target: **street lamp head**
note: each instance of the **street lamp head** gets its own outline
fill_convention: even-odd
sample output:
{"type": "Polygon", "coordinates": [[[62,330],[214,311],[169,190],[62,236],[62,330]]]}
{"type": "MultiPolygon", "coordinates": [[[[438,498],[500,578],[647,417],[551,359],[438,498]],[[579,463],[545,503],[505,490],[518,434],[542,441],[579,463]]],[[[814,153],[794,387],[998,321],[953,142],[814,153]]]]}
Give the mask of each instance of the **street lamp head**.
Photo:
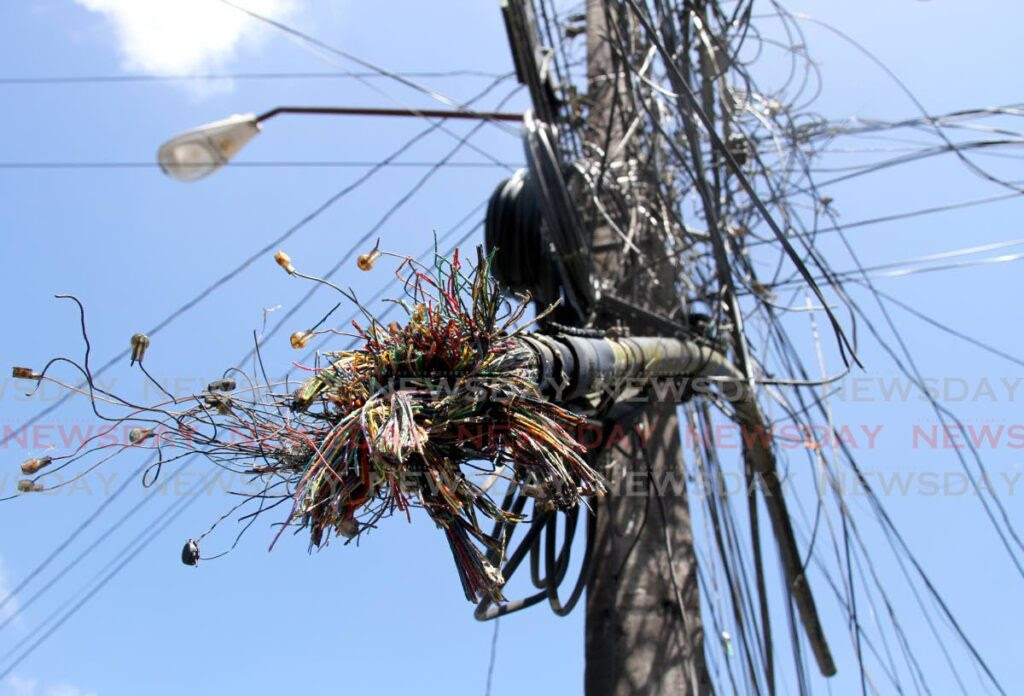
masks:
{"type": "Polygon", "coordinates": [[[236,115],[189,130],[174,137],[161,146],[158,152],[158,163],[165,174],[179,181],[195,181],[212,173],[229,161],[247,142],[261,131],[257,116],[253,114],[236,115]]]}

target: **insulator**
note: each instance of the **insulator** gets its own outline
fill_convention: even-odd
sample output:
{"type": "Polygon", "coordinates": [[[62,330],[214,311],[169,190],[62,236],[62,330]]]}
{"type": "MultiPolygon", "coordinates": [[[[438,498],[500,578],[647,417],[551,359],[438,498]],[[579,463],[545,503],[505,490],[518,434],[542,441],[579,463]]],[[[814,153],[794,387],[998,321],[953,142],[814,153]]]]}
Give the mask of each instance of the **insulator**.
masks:
{"type": "Polygon", "coordinates": [[[128,434],[129,440],[133,445],[142,443],[154,435],[153,429],[137,428],[132,428],[128,434]]]}
{"type": "Polygon", "coordinates": [[[24,493],[37,492],[41,492],[45,490],[45,488],[42,483],[30,481],[32,480],[23,479],[18,482],[17,487],[20,492],[24,493]]]}
{"type": "Polygon", "coordinates": [[[32,475],[44,468],[48,466],[52,463],[52,458],[48,456],[44,456],[44,457],[25,460],[21,465],[21,470],[24,475],[32,475]]]}
{"type": "Polygon", "coordinates": [[[41,375],[37,374],[33,369],[24,367],[12,367],[12,378],[37,380],[41,379],[41,375]]]}
{"type": "Polygon", "coordinates": [[[311,331],[297,331],[291,335],[290,340],[291,346],[295,349],[302,349],[306,347],[315,334],[311,331]]]}
{"type": "Polygon", "coordinates": [[[219,391],[226,392],[234,391],[237,385],[235,380],[231,378],[226,378],[209,383],[207,389],[208,391],[213,392],[219,391]]]}
{"type": "Polygon", "coordinates": [[[279,250],[274,257],[276,262],[289,274],[293,274],[297,271],[292,264],[290,256],[282,250],[279,250]]]}
{"type": "Polygon", "coordinates": [[[136,333],[131,338],[130,344],[131,346],[131,359],[130,364],[133,365],[137,362],[141,363],[144,357],[145,352],[149,345],[150,341],[148,337],[142,333],[136,333]]]}
{"type": "Polygon", "coordinates": [[[200,553],[198,542],[192,539],[188,539],[182,550],[181,559],[185,565],[194,566],[198,565],[200,553]]]}

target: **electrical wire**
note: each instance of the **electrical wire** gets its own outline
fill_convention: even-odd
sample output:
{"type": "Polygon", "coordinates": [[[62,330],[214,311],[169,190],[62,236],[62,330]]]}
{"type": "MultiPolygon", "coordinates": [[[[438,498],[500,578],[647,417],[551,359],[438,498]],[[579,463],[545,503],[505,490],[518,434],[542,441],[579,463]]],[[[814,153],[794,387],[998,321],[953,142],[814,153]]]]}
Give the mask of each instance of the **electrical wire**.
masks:
{"type": "MultiPolygon", "coordinates": [[[[142,161],[89,161],[67,162],[9,162],[0,162],[0,170],[23,170],[96,169],[159,169],[159,163],[142,161]]],[[[232,168],[336,168],[340,169],[355,168],[377,169],[382,167],[377,161],[232,161],[222,166],[232,168]]],[[[497,161],[489,162],[460,162],[398,161],[386,163],[383,167],[396,169],[407,168],[430,168],[443,167],[449,169],[465,169],[498,168],[509,170],[516,168],[520,164],[497,161]]]]}
{"type": "MultiPolygon", "coordinates": [[[[22,581],[8,597],[9,600],[15,594],[22,589],[43,570],[58,555],[69,546],[70,543],[76,538],[109,506],[118,495],[124,491],[128,483],[134,479],[135,474],[126,480],[124,484],[109,498],[81,525],[76,529],[68,539],[56,548],[46,560],[29,575],[26,579],[22,581]]],[[[26,606],[37,599],[39,595],[46,591],[62,578],[82,560],[87,554],[91,550],[115,531],[140,509],[142,505],[153,499],[151,496],[147,496],[134,507],[116,523],[109,528],[87,551],[74,559],[46,584],[42,590],[34,595],[26,606]]],[[[235,275],[244,268],[276,246],[286,238],[301,228],[301,226],[313,219],[335,201],[338,200],[338,196],[331,199],[324,205],[305,218],[297,225],[289,229],[282,238],[279,238],[246,260],[243,264],[230,274],[222,278],[214,287],[221,284],[235,275]]],[[[92,598],[102,585],[106,584],[115,575],[137,554],[131,554],[123,564],[117,566],[115,570],[107,577],[102,581],[100,585],[87,595],[55,626],[49,631],[28,651],[18,658],[18,663],[22,660],[44,640],[76,611],[92,598]]],[[[423,131],[386,159],[381,163],[376,163],[377,167],[374,172],[389,161],[403,152],[414,143],[434,130],[437,126],[431,126],[423,131]]],[[[124,357],[128,351],[105,364],[98,369],[91,372],[93,378],[101,373],[111,365],[124,357]]],[[[343,195],[353,190],[368,177],[364,177],[348,187],[340,194],[343,195]]],[[[441,242],[448,236],[454,233],[467,218],[465,218],[447,233],[441,237],[441,242]]],[[[208,292],[194,299],[186,308],[190,308],[195,306],[199,300],[206,296],[208,292]]],[[[58,402],[36,416],[41,417],[61,404],[58,402]]],[[[463,241],[476,230],[479,229],[479,225],[464,234],[460,241],[463,241]]],[[[174,314],[158,326],[161,328],[174,319],[174,314]]],[[[432,171],[437,171],[439,165],[435,162],[432,166],[432,171]]],[[[147,462],[140,467],[140,470],[149,466],[149,462],[147,462]]],[[[463,142],[473,135],[471,134],[463,137],[463,142]]],[[[483,96],[488,92],[490,88],[480,95],[483,96]]],[[[503,80],[497,80],[494,84],[498,84],[503,80]]],[[[384,215],[386,219],[390,213],[384,215]]],[[[149,335],[155,332],[150,330],[149,335]]],[[[13,669],[16,663],[9,669],[13,669]]],[[[175,518],[180,511],[174,515],[175,518]]],[[[479,206],[474,210],[479,210],[479,206]]],[[[178,314],[183,313],[183,310],[178,314]]]]}
{"type": "MultiPolygon", "coordinates": [[[[230,0],[218,0],[222,4],[299,40],[302,44],[312,48],[326,51],[390,79],[425,95],[436,101],[458,109],[465,109],[467,105],[461,104],[439,92],[402,75],[355,56],[349,52],[327,43],[311,35],[272,18],[254,11],[230,0]]],[[[515,133],[505,125],[499,122],[487,121],[511,133],[515,133]]]]}
{"type": "MultiPolygon", "coordinates": [[[[90,601],[128,565],[144,551],[155,539],[201,497],[196,494],[203,480],[198,478],[190,489],[137,534],[83,587],[77,599],[72,597],[53,612],[24,639],[31,642],[0,672],[0,679],[6,678],[26,659],[90,601]],[[91,589],[86,589],[91,584],[91,589]]],[[[11,657],[9,653],[1,659],[5,660],[11,657]]]]}
{"type": "MultiPolygon", "coordinates": [[[[768,14],[753,15],[754,3],[633,2],[606,5],[616,85],[600,140],[587,135],[582,115],[587,108],[567,87],[585,80],[575,43],[554,31],[560,16],[546,0],[539,0],[543,32],[556,47],[545,59],[563,84],[560,124],[549,124],[563,153],[575,153],[573,200],[588,226],[607,226],[619,254],[617,267],[606,269],[602,294],[639,308],[655,307],[662,324],[689,327],[706,340],[729,344],[735,366],[754,390],[771,424],[790,423],[806,438],[801,449],[776,451],[779,478],[792,469],[812,472],[815,491],[785,491],[792,513],[791,535],[801,548],[801,578],[828,597],[850,644],[842,647],[862,692],[927,693],[951,682],[965,694],[979,689],[1006,691],[887,512],[849,446],[840,439],[828,393],[828,365],[814,316],[824,311],[846,350],[853,356],[863,333],[880,346],[906,378],[920,386],[923,380],[914,354],[886,306],[893,303],[939,329],[942,323],[877,290],[873,279],[1017,261],[1024,253],[966,258],[1019,244],[1019,240],[990,243],[896,262],[862,265],[845,229],[1007,200],[1020,194],[1020,185],[976,164],[977,152],[1018,145],[1014,124],[1023,112],[1014,106],[931,115],[908,90],[919,116],[898,121],[833,122],[809,110],[823,88],[819,67],[811,58],[800,19],[772,0],[768,14]],[[949,153],[985,181],[1011,191],[842,224],[822,187],[930,158],[949,153]],[[838,270],[816,242],[821,233],[835,234],[853,264],[838,270]],[[852,284],[873,295],[885,323],[878,324],[846,289],[852,284]],[[771,50],[784,59],[766,86],[754,66],[771,50]],[[866,489],[865,506],[853,506],[841,483],[851,474],[866,489]],[[810,318],[812,342],[796,339],[789,317],[810,318]],[[838,444],[828,452],[810,418],[821,416],[838,444]],[[679,296],[678,307],[657,302],[666,285],[679,296]],[[828,158],[858,156],[854,164],[828,158]],[[830,170],[843,178],[822,180],[830,170]],[[817,378],[807,365],[817,359],[817,378]]],[[[720,639],[702,642],[717,693],[814,693],[825,688],[810,668],[808,648],[819,658],[820,640],[794,605],[794,583],[766,560],[771,545],[783,552],[787,539],[774,526],[775,544],[758,523],[776,492],[763,474],[754,479],[747,470],[748,493],[735,503],[727,494],[691,498],[705,523],[705,546],[692,551],[705,608],[702,617],[720,639]],[[769,577],[787,580],[782,607],[769,604],[769,577]]],[[[556,549],[557,515],[537,515],[505,566],[506,575],[530,555],[530,577],[539,593],[481,613],[496,615],[548,600],[559,614],[572,608],[582,584],[562,603],[556,589],[566,575],[572,539],[556,549]]],[[[719,483],[731,472],[712,435],[721,419],[744,423],[738,406],[720,394],[688,400],[683,421],[695,435],[686,475],[719,483]]],[[[986,468],[976,448],[955,453],[1007,557],[1020,571],[1024,548],[1005,507],[987,484],[986,468]]],[[[599,302],[572,330],[582,333],[631,328],[626,318],[603,311],[599,302]]],[[[304,33],[221,0],[315,48],[369,65],[304,33]]],[[[401,198],[319,282],[343,292],[329,280],[416,190],[401,198]]],[[[424,86],[372,65],[376,73],[450,105],[454,102],[424,86]]],[[[927,403],[945,427],[964,426],[932,396],[927,403]]],[[[952,335],[1021,365],[1014,355],[951,329],[952,335]]],[[[312,290],[262,340],[275,335],[313,295],[312,290]]],[[[382,315],[368,315],[370,337],[385,331],[382,315]]],[[[503,509],[521,513],[526,500],[511,493],[503,509]]],[[[302,358],[307,361],[337,336],[331,332],[302,358]]],[[[666,541],[664,551],[672,563],[686,553],[666,541]]],[[[270,400],[246,406],[250,415],[276,407],[270,400]]],[[[219,449],[211,459],[219,466],[238,465],[219,449]]],[[[261,361],[258,344],[246,357],[261,361]]],[[[269,488],[265,498],[288,497],[269,488]]],[[[496,650],[492,643],[489,690],[496,650]]],[[[497,521],[495,539],[507,524],[497,521]]],[[[571,512],[564,524],[577,525],[571,512]]]]}
{"type": "MultiPolygon", "coordinates": [[[[154,488],[73,559],[64,566],[26,601],[20,602],[15,610],[8,615],[0,626],[0,631],[12,622],[69,573],[83,560],[91,556],[97,548],[141,510],[144,506],[157,499],[158,489],[154,488]]],[[[34,570],[9,593],[4,602],[14,597],[42,572],[56,556],[66,548],[136,479],[140,473],[152,463],[152,457],[137,468],[112,495],[80,526],[34,570]]],[[[12,670],[75,613],[81,609],[95,596],[96,592],[137,556],[140,547],[92,591],[84,594],[79,602],[45,633],[44,628],[53,622],[58,613],[70,605],[71,599],[67,600],[62,607],[38,624],[27,634],[26,641],[43,632],[42,637],[25,652],[10,666],[12,670]]],[[[155,533],[164,529],[183,512],[181,500],[175,500],[164,509],[147,529],[151,529],[160,520],[168,520],[155,533]]],[[[482,208],[482,203],[437,239],[437,243],[442,244],[457,233],[464,223],[482,208]]],[[[446,254],[450,254],[471,236],[479,232],[482,222],[466,231],[447,248],[446,254]]],[[[394,288],[398,283],[398,279],[394,278],[385,284],[371,302],[394,288]]],[[[360,314],[358,310],[340,322],[338,326],[346,326],[360,314]]],[[[171,476],[171,480],[180,475],[189,464],[185,460],[171,476]]],[[[9,658],[13,654],[14,649],[0,658],[0,662],[9,658]]],[[[307,362],[311,356],[307,354],[300,362],[307,362]]],[[[118,557],[130,552],[127,546],[118,557]]],[[[242,364],[247,360],[243,358],[238,363],[242,364]]],[[[83,586],[79,594],[86,592],[83,586]]],[[[145,528],[136,539],[146,532],[145,528]]],[[[397,305],[389,305],[392,309],[397,305]]]]}
{"type": "MultiPolygon", "coordinates": [[[[201,303],[218,289],[236,278],[258,260],[262,259],[339,202],[357,190],[391,162],[439,128],[439,124],[432,124],[416,134],[358,178],[333,194],[317,207],[278,236],[248,256],[243,261],[221,276],[197,294],[147,330],[145,334],[150,337],[157,334],[185,313],[201,303]]],[[[0,447],[61,406],[71,397],[70,393],[64,395],[28,419],[20,426],[5,434],[0,441],[0,447]]],[[[92,371],[97,378],[130,354],[130,348],[123,350],[92,371]]],[[[507,78],[503,77],[494,81],[467,103],[471,104],[485,96],[507,78]]]]}
{"type": "MultiPolygon", "coordinates": [[[[116,75],[0,77],[0,85],[54,85],[124,83],[160,83],[165,82],[237,80],[242,81],[281,80],[356,79],[391,79],[389,75],[382,74],[376,71],[354,72],[350,71],[338,71],[334,72],[272,72],[172,74],[138,74],[116,75]]],[[[500,74],[483,71],[462,69],[443,71],[396,71],[395,74],[405,78],[442,78],[469,77],[493,79],[500,78],[500,74]]]]}

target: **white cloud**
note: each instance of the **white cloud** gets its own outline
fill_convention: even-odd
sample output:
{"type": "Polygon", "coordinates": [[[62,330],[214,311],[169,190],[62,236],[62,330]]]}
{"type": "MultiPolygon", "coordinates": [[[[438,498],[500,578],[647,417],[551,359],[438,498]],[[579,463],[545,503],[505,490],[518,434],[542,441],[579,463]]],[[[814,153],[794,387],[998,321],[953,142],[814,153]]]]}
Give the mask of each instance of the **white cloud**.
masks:
{"type": "Polygon", "coordinates": [[[6,694],[10,696],[96,696],[95,692],[87,692],[68,684],[60,684],[53,686],[41,686],[37,680],[11,675],[3,682],[7,688],[6,694]]]}
{"type": "MultiPolygon", "coordinates": [[[[88,10],[103,14],[112,23],[123,59],[123,66],[129,70],[161,74],[177,74],[212,71],[224,68],[243,45],[255,43],[266,30],[259,23],[240,12],[214,0],[74,0],[88,10]]],[[[255,12],[279,20],[287,17],[298,5],[299,0],[244,0],[243,5],[255,12]]]]}
{"type": "Polygon", "coordinates": [[[96,696],[95,692],[85,692],[76,687],[66,684],[61,684],[56,686],[48,687],[42,692],[42,696],[96,696]]]}
{"type": "Polygon", "coordinates": [[[10,696],[36,696],[37,682],[34,680],[24,678],[14,675],[10,675],[5,681],[10,696]]]}

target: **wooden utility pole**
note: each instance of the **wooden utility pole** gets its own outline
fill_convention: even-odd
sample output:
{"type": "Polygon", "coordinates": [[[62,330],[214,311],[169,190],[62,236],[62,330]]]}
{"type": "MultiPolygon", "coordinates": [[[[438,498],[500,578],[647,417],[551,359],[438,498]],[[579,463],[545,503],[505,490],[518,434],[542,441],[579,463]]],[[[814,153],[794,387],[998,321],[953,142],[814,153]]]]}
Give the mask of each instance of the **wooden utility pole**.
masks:
{"type": "MultiPolygon", "coordinates": [[[[611,484],[610,494],[595,502],[597,522],[592,576],[587,593],[585,693],[589,696],[631,696],[662,694],[702,696],[711,692],[703,652],[703,633],[690,517],[685,490],[650,485],[652,481],[685,481],[676,403],[651,404],[644,413],[642,440],[626,443],[605,453],[605,472],[611,484]],[[646,492],[635,484],[646,481],[646,492]]],[[[600,153],[622,139],[621,117],[614,114],[615,93],[624,85],[624,73],[609,41],[609,19],[616,21],[622,6],[607,0],[587,0],[588,100],[590,108],[586,141],[600,153]]],[[[653,291],[636,287],[649,281],[634,273],[622,273],[622,264],[626,263],[608,226],[594,230],[595,270],[600,287],[625,298],[641,298],[649,311],[670,311],[679,305],[674,267],[662,263],[653,291]]],[[[628,146],[616,156],[622,160],[630,158],[628,146]]],[[[641,250],[652,240],[639,240],[641,250]]],[[[651,248],[653,259],[664,255],[651,248]]]]}

